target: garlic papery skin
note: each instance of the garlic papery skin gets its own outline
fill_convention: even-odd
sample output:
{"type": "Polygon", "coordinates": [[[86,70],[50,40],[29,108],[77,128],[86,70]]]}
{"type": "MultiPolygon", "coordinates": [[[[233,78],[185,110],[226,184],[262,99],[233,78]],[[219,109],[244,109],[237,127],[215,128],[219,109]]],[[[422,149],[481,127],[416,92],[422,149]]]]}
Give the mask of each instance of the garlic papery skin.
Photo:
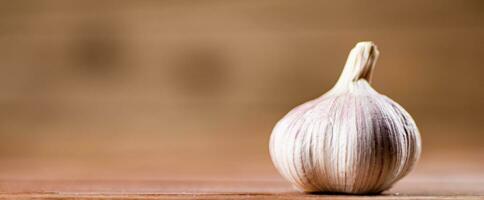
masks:
{"type": "Polygon", "coordinates": [[[297,189],[307,192],[322,192],[360,194],[379,193],[390,188],[397,181],[405,176],[413,168],[419,157],[421,150],[420,134],[412,117],[398,104],[389,98],[380,94],[370,86],[372,71],[378,57],[379,51],[373,42],[360,42],[351,51],[340,78],[332,89],[320,97],[303,104],[293,109],[275,125],[270,140],[270,152],[273,163],[282,176],[294,185],[297,189]]]}

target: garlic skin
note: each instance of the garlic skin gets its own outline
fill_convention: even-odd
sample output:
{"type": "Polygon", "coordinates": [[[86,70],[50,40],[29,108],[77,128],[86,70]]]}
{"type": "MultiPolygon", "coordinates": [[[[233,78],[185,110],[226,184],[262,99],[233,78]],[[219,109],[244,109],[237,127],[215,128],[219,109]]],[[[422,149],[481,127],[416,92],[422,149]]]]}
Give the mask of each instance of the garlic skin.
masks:
{"type": "Polygon", "coordinates": [[[336,85],[325,94],[293,109],[277,123],[272,132],[269,148],[272,160],[279,173],[299,190],[306,192],[323,192],[360,194],[379,193],[390,188],[394,183],[408,174],[418,160],[421,150],[420,134],[412,117],[398,104],[387,97],[376,92],[370,85],[371,75],[379,53],[374,43],[370,42],[360,42],[351,51],[342,73],[336,85]]]}

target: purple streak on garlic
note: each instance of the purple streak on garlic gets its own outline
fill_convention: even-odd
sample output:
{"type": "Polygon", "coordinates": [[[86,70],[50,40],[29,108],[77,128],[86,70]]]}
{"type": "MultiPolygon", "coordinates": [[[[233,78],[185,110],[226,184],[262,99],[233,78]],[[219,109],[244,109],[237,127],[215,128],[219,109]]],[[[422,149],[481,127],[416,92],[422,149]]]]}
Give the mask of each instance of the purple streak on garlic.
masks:
{"type": "Polygon", "coordinates": [[[376,92],[370,85],[372,71],[378,57],[379,51],[373,42],[360,42],[351,51],[340,78],[332,89],[320,97],[296,107],[277,123],[273,130],[270,141],[270,152],[273,162],[280,174],[298,189],[307,192],[329,192],[359,194],[378,193],[388,189],[397,181],[404,177],[413,167],[419,158],[421,147],[419,132],[413,119],[401,106],[387,97],[376,92]]]}

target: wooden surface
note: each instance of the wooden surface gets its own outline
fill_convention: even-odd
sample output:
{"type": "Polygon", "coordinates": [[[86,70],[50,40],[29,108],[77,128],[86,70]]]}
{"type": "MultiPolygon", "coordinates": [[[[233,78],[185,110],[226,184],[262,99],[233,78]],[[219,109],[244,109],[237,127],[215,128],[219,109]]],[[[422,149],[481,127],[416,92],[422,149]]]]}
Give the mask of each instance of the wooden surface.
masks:
{"type": "MultiPolygon", "coordinates": [[[[257,120],[245,119],[210,132],[206,130],[203,134],[196,134],[202,129],[192,130],[182,126],[178,128],[187,132],[174,131],[169,134],[127,134],[98,134],[86,135],[79,129],[72,130],[71,135],[62,135],[47,132],[38,137],[26,136],[6,137],[2,142],[3,154],[0,158],[0,198],[37,198],[58,199],[71,198],[82,199],[97,198],[120,199],[134,198],[149,199],[484,199],[484,161],[479,138],[462,138],[461,136],[481,133],[481,128],[460,126],[456,123],[446,124],[426,122],[422,124],[423,144],[422,156],[414,171],[395,185],[392,189],[376,196],[356,196],[323,194],[311,195],[297,192],[277,173],[271,162],[268,151],[268,139],[273,122],[280,118],[279,114],[266,116],[258,114],[250,117],[257,120]]],[[[217,119],[219,123],[227,124],[234,119],[217,119]]]]}
{"type": "Polygon", "coordinates": [[[414,171],[395,185],[392,189],[380,195],[360,196],[333,194],[305,194],[296,191],[276,172],[269,158],[264,138],[266,134],[258,137],[246,138],[239,133],[229,138],[210,137],[206,138],[179,138],[179,142],[174,144],[168,139],[138,139],[129,137],[124,139],[110,140],[97,137],[101,142],[93,140],[84,144],[80,140],[78,145],[86,149],[96,149],[98,153],[79,155],[64,152],[72,150],[61,143],[62,139],[49,138],[51,146],[59,153],[47,155],[43,153],[33,156],[2,157],[0,168],[0,198],[37,198],[60,199],[68,198],[85,199],[96,199],[100,198],[117,199],[137,198],[144,199],[484,199],[484,161],[480,150],[461,147],[450,151],[448,147],[441,148],[442,152],[425,151],[426,148],[439,149],[430,141],[425,145],[421,160],[414,171]],[[149,150],[155,146],[161,149],[149,150]],[[105,146],[103,150],[100,146],[105,146]]]}
{"type": "Polygon", "coordinates": [[[371,199],[484,199],[483,181],[470,178],[466,180],[447,180],[439,178],[429,178],[427,179],[412,179],[403,181],[390,190],[380,195],[359,196],[335,194],[305,194],[294,191],[286,182],[278,180],[260,180],[248,181],[226,180],[197,180],[131,181],[127,180],[109,181],[78,180],[74,181],[62,181],[58,180],[46,181],[4,181],[0,182],[1,193],[0,198],[75,198],[80,199],[87,198],[132,198],[155,199],[371,199]]]}

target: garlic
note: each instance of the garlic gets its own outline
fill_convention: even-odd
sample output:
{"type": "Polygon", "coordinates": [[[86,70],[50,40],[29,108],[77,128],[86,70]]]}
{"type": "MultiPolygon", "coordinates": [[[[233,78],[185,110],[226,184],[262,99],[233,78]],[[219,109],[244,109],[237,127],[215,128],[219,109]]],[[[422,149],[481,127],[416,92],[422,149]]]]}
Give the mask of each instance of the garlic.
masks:
{"type": "Polygon", "coordinates": [[[282,176],[293,184],[297,189],[307,192],[322,192],[358,194],[379,193],[390,188],[397,181],[406,175],[413,167],[419,157],[421,149],[419,132],[413,119],[401,106],[387,97],[376,92],[369,84],[374,66],[378,57],[379,52],[373,42],[360,42],[351,51],[340,78],[332,89],[320,97],[296,107],[277,123],[273,130],[270,141],[270,153],[274,164],[282,176]]]}

